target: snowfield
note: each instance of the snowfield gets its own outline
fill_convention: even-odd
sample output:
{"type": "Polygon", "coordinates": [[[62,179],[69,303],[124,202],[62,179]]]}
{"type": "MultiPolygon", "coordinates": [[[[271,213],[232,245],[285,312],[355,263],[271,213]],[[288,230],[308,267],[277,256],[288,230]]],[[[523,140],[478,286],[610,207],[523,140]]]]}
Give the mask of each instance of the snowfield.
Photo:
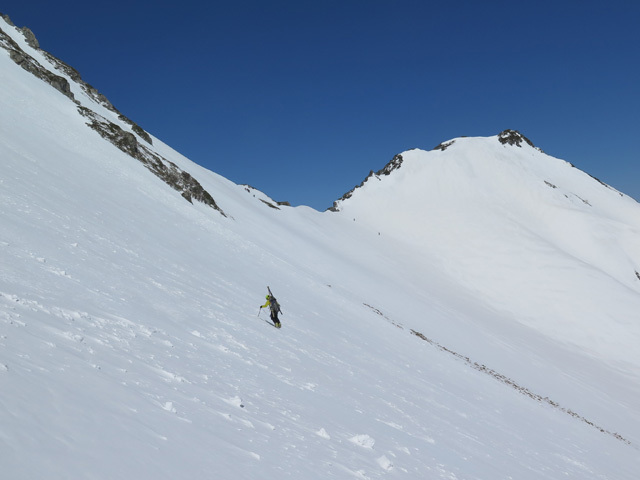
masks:
{"type": "MultiPolygon", "coordinates": [[[[444,150],[403,152],[401,166],[387,175],[372,175],[332,212],[279,206],[265,194],[205,170],[153,137],[148,149],[190,174],[211,194],[226,216],[199,201],[189,202],[140,163],[91,129],[72,100],[16,64],[0,47],[0,459],[2,478],[13,479],[369,479],[637,479],[640,463],[640,204],[571,166],[528,145],[502,144],[498,137],[457,139],[444,150]],[[269,285],[282,307],[282,330],[273,329],[262,306],[269,285]]],[[[45,68],[67,79],[77,102],[129,132],[131,127],[89,95],[39,51],[27,45],[19,31],[0,18],[0,29],[45,68]]]]}

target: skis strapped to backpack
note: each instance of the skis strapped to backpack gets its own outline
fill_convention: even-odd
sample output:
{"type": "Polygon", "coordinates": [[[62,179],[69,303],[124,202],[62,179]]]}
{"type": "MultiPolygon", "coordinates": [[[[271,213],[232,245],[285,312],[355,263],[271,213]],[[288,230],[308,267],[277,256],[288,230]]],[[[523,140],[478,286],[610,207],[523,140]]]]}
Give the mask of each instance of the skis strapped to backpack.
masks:
{"type": "Polygon", "coordinates": [[[271,291],[269,285],[268,288],[267,286],[270,298],[271,299],[269,299],[274,308],[274,311],[281,313],[282,313],[280,307],[280,306],[276,299],[273,295],[271,291]]]}

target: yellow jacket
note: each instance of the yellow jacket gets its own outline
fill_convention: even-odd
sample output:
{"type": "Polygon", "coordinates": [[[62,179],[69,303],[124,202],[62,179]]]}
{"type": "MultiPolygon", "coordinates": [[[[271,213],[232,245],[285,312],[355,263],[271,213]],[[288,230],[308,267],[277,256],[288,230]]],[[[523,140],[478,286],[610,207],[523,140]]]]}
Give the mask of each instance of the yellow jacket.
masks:
{"type": "Polygon", "coordinates": [[[281,310],[279,304],[276,299],[272,297],[269,295],[266,296],[266,304],[260,307],[261,309],[263,308],[270,307],[270,308],[274,314],[281,313],[281,310]],[[273,304],[271,301],[273,298],[273,304]]]}

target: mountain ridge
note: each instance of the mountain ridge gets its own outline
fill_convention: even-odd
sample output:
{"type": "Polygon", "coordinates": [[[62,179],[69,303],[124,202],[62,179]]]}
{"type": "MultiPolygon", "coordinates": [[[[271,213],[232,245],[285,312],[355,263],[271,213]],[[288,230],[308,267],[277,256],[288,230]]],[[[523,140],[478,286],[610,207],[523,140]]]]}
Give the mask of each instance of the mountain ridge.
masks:
{"type": "MultiPolygon", "coordinates": [[[[339,206],[341,202],[351,197],[356,190],[364,185],[370,178],[374,177],[379,179],[382,176],[388,176],[395,170],[400,168],[404,159],[402,153],[395,155],[384,167],[376,172],[371,170],[368,176],[358,185],[346,193],[333,203],[332,207],[327,208],[330,211],[336,212],[340,210],[339,206]]],[[[532,147],[537,149],[529,139],[516,130],[506,129],[496,136],[501,144],[513,145],[520,147],[522,142],[524,142],[532,147]]],[[[457,140],[465,137],[459,137],[441,143],[432,149],[434,151],[436,150],[443,151],[453,145],[457,140]]]]}
{"type": "MultiPolygon", "coordinates": [[[[606,291],[605,283],[613,282],[622,286],[621,295],[629,289],[629,300],[640,292],[638,277],[640,270],[640,204],[562,160],[551,158],[525,141],[522,148],[497,141],[500,137],[457,138],[450,148],[430,151],[413,150],[402,153],[402,163],[396,159],[388,165],[394,170],[389,175],[373,174],[333,208],[343,215],[365,225],[374,233],[392,238],[400,247],[413,250],[444,275],[454,275],[461,283],[491,299],[491,303],[516,311],[532,311],[521,322],[549,332],[563,332],[563,338],[584,338],[575,345],[587,346],[588,329],[575,329],[579,322],[574,317],[597,311],[604,322],[623,339],[625,324],[633,325],[634,339],[639,333],[634,315],[624,316],[624,321],[611,313],[616,310],[615,301],[590,292],[606,291]],[[542,272],[541,267],[554,271],[567,261],[584,273],[584,280],[568,286],[542,272]],[[549,305],[548,298],[570,290],[573,307],[549,305]],[[528,249],[548,252],[534,261],[527,256],[528,249]],[[520,260],[520,265],[513,265],[515,253],[520,260]],[[595,269],[602,275],[595,280],[595,269]]],[[[619,359],[637,358],[632,343],[623,340],[614,349],[600,345],[601,352],[607,350],[619,359]]]]}
{"type": "Polygon", "coordinates": [[[25,45],[21,47],[14,38],[6,33],[0,27],[0,47],[8,51],[12,60],[23,69],[49,84],[76,104],[79,114],[87,119],[87,126],[96,132],[126,154],[142,163],[152,173],[162,180],[169,186],[180,193],[190,203],[194,200],[204,203],[225,216],[224,212],[218,205],[209,192],[203,189],[199,182],[187,172],[149,148],[153,143],[151,136],[138,125],[116,109],[110,101],[96,89],[84,81],[78,71],[56,57],[41,49],[39,43],[31,30],[25,27],[19,29],[13,25],[9,17],[0,14],[10,28],[15,28],[24,38],[25,45]],[[71,87],[74,83],[91,102],[84,103],[75,96],[81,97],[78,92],[74,93],[71,87]],[[118,117],[110,119],[96,111],[97,106],[104,108],[108,112],[114,114],[118,117]],[[40,61],[33,56],[34,51],[42,55],[40,61]],[[45,66],[47,62],[57,74],[45,66]],[[34,49],[31,53],[27,52],[28,48],[34,49]]]}

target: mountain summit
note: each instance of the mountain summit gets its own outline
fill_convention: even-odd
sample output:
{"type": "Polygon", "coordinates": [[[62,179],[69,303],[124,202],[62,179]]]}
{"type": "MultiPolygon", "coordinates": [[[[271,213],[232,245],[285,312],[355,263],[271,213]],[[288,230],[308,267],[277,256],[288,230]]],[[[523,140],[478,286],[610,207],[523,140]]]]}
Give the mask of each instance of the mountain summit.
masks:
{"type": "Polygon", "coordinates": [[[564,162],[543,153],[512,130],[490,138],[460,138],[441,144],[435,151],[405,151],[337,203],[333,213],[284,206],[249,186],[238,185],[190,161],[122,115],[75,71],[44,51],[25,30],[16,28],[0,18],[0,419],[0,462],[3,476],[12,480],[90,478],[98,480],[202,478],[245,479],[405,478],[410,479],[635,479],[640,468],[640,321],[640,212],[638,203],[564,162]],[[261,308],[269,291],[279,299],[282,329],[275,329],[261,308]]]}
{"type": "Polygon", "coordinates": [[[516,130],[509,130],[505,130],[498,135],[498,139],[500,143],[505,144],[514,145],[520,147],[523,142],[534,148],[535,148],[534,144],[526,137],[516,130]]]}
{"type": "Polygon", "coordinates": [[[559,334],[563,341],[574,342],[581,348],[612,356],[621,361],[639,362],[636,346],[628,342],[629,327],[640,334],[635,314],[618,312],[618,307],[634,300],[640,292],[640,242],[640,206],[636,201],[563,161],[547,155],[519,132],[507,130],[494,137],[460,138],[445,142],[432,151],[411,150],[398,155],[379,172],[370,174],[364,182],[335,203],[333,209],[402,246],[402,251],[413,251],[429,269],[437,269],[501,309],[522,312],[518,320],[540,331],[559,334]],[[593,328],[605,330],[621,341],[592,342],[593,328]],[[578,280],[569,282],[559,273],[568,269],[577,273],[578,280]],[[587,326],[586,318],[596,317],[598,325],[587,326]],[[549,302],[549,298],[563,298],[558,302],[549,302]],[[611,287],[619,293],[611,296],[611,287]]]}

